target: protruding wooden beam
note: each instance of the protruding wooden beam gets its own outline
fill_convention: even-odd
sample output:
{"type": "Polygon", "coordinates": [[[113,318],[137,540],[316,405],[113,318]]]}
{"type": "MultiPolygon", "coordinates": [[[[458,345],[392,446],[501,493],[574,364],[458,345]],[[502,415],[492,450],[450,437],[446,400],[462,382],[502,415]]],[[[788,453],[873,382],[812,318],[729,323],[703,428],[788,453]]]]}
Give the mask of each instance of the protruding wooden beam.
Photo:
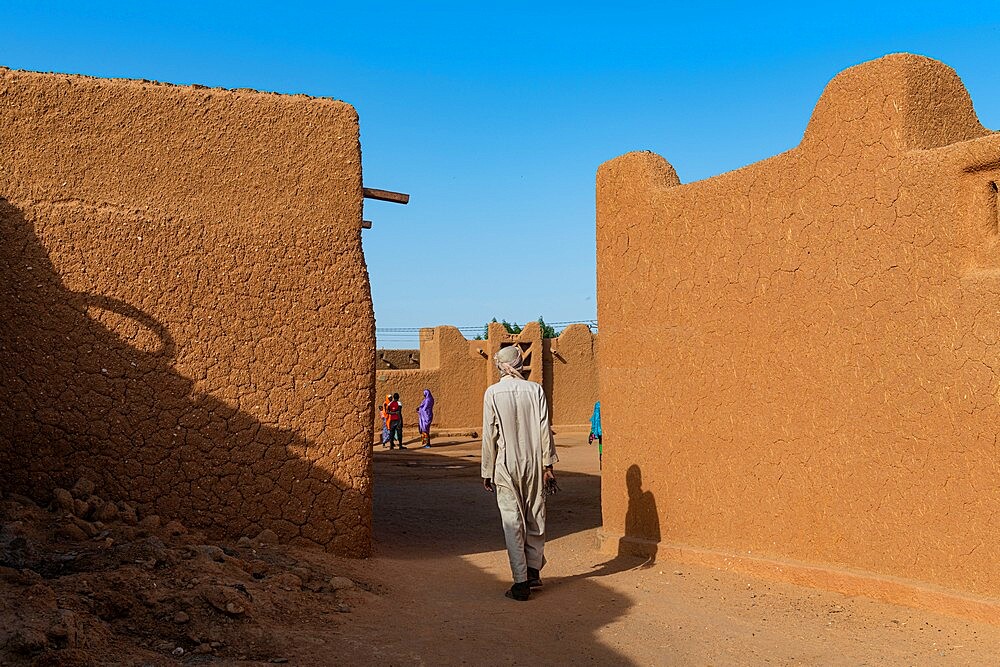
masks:
{"type": "Polygon", "coordinates": [[[361,227],[364,229],[371,229],[373,224],[372,221],[368,220],[363,220],[362,223],[361,227]]]}
{"type": "Polygon", "coordinates": [[[385,190],[370,188],[363,188],[363,194],[364,198],[379,200],[402,204],[407,204],[409,200],[409,194],[385,190]]]}

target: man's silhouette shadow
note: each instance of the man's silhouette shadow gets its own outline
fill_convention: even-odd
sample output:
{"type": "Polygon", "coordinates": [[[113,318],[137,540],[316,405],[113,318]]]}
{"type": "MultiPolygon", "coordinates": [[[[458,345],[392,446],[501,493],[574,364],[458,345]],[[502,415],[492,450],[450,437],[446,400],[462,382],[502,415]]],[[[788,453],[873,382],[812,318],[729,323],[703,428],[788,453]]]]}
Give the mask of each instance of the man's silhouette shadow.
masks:
{"type": "Polygon", "coordinates": [[[610,560],[595,566],[591,571],[559,580],[568,581],[574,579],[606,576],[627,570],[649,568],[655,563],[656,549],[661,537],[659,517],[654,496],[651,491],[643,491],[641,470],[638,465],[632,464],[626,472],[626,484],[628,491],[629,500],[625,521],[625,533],[618,541],[616,556],[610,560]]]}
{"type": "Polygon", "coordinates": [[[658,512],[655,499],[651,491],[642,491],[642,474],[639,466],[633,463],[626,472],[626,483],[629,499],[625,522],[624,538],[634,538],[653,545],[660,542],[661,536],[658,512]]]}

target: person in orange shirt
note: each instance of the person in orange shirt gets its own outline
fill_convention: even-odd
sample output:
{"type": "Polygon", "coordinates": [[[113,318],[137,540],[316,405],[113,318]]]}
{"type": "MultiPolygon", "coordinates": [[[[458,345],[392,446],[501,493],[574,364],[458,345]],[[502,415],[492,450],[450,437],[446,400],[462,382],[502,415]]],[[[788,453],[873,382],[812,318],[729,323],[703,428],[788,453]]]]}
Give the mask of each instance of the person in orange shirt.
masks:
{"type": "Polygon", "coordinates": [[[398,439],[398,445],[399,449],[405,449],[403,443],[402,428],[403,424],[402,417],[402,404],[399,400],[399,393],[394,393],[391,400],[386,408],[388,417],[387,421],[390,434],[389,441],[391,450],[395,448],[394,441],[398,439]]]}

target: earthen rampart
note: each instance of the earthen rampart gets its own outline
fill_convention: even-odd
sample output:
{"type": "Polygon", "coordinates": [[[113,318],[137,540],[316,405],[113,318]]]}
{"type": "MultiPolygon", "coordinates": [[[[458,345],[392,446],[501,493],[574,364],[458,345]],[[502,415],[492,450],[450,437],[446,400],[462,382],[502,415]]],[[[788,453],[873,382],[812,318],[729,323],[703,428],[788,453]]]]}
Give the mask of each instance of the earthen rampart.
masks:
{"type": "MultiPolygon", "coordinates": [[[[424,389],[430,389],[435,398],[433,430],[479,430],[482,424],[482,400],[486,387],[499,379],[491,356],[504,345],[519,344],[526,359],[526,378],[543,384],[549,402],[555,429],[587,428],[597,394],[595,347],[596,336],[583,324],[570,325],[557,338],[543,339],[538,322],[528,322],[520,334],[508,334],[501,324],[490,323],[487,340],[467,340],[457,328],[449,326],[422,329],[420,336],[420,368],[405,370],[378,370],[376,374],[376,402],[380,404],[388,393],[399,393],[404,406],[404,435],[416,435],[416,409],[422,399],[424,389]]],[[[380,430],[381,424],[376,414],[376,430],[380,430]]]]}
{"type": "Polygon", "coordinates": [[[102,497],[134,503],[141,511],[175,518],[213,534],[238,536],[269,528],[289,542],[320,545],[344,554],[363,555],[370,551],[371,493],[370,429],[374,366],[374,318],[360,237],[362,192],[358,118],[350,104],[324,99],[0,70],[0,443],[0,485],[45,500],[53,488],[90,477],[102,497]]]}
{"type": "Polygon", "coordinates": [[[801,145],[781,155],[702,182],[681,185],[671,165],[653,153],[630,153],[602,165],[597,175],[598,312],[601,324],[600,381],[605,437],[603,481],[604,528],[609,547],[691,555],[736,569],[766,558],[771,572],[806,583],[837,586],[846,571],[856,578],[854,588],[908,602],[923,583],[966,595],[1000,598],[1000,524],[1000,498],[996,495],[1000,329],[1000,246],[996,190],[1000,177],[1000,136],[981,127],[964,86],[952,69],[926,58],[901,53],[848,69],[832,80],[819,100],[801,145]],[[910,593],[887,593],[886,580],[910,593]]]}

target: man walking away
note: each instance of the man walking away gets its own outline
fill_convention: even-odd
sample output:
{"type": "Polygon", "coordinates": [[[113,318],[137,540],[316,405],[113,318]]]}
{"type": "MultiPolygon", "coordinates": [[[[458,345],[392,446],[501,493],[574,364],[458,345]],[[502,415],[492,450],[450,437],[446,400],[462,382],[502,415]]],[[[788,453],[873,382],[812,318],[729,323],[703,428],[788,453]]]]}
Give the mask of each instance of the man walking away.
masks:
{"type": "Polygon", "coordinates": [[[548,409],[542,385],[524,380],[521,374],[522,360],[520,349],[516,346],[502,348],[493,358],[501,374],[501,380],[487,389],[484,395],[484,414],[481,473],[484,489],[495,493],[500,511],[514,584],[506,593],[507,597],[520,601],[529,600],[531,588],[541,586],[540,571],[544,565],[545,519],[545,491],[557,489],[552,466],[558,460],[551,434],[548,409]]]}
{"type": "Polygon", "coordinates": [[[394,393],[387,409],[389,417],[390,443],[390,449],[394,448],[394,443],[398,438],[398,445],[400,449],[405,449],[403,443],[402,428],[403,424],[402,419],[402,404],[399,400],[399,393],[394,393]]]}

